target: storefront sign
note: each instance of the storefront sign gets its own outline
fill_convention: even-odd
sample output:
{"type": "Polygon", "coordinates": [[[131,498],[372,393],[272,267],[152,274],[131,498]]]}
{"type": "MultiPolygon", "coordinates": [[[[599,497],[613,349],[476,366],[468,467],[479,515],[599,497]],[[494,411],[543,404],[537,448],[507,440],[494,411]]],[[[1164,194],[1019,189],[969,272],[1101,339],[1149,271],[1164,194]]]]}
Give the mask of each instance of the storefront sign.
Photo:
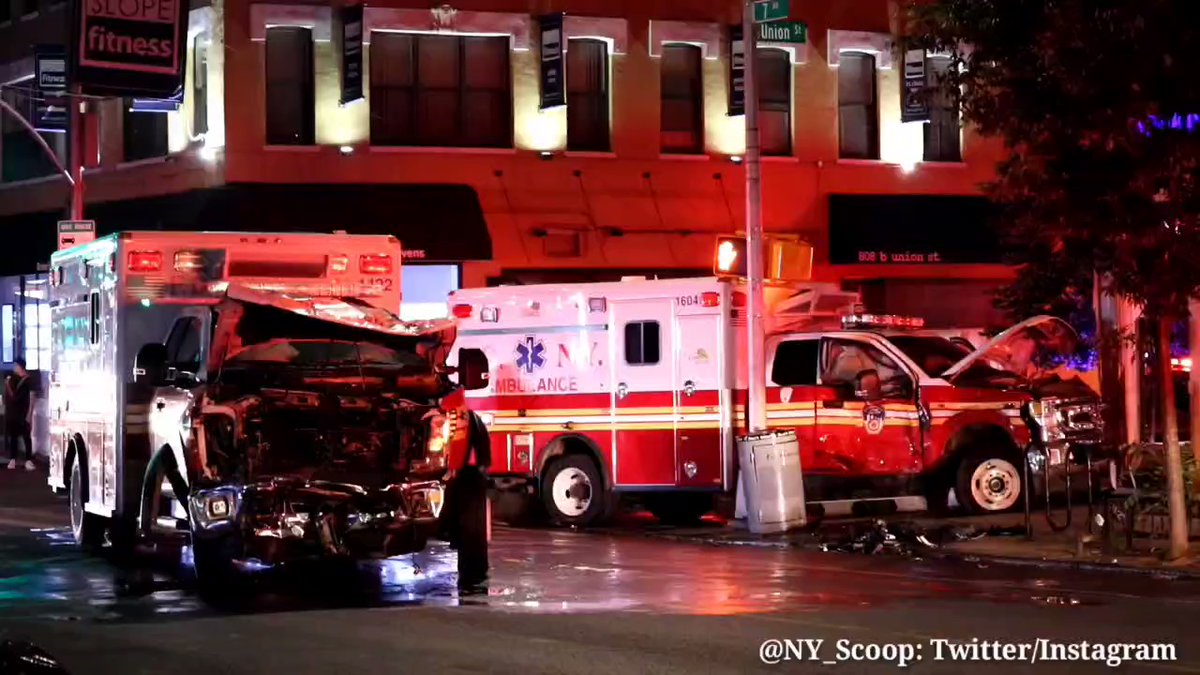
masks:
{"type": "Polygon", "coordinates": [[[181,88],[186,57],[188,3],[178,0],[81,0],[77,4],[73,33],[72,80],[89,92],[128,96],[169,97],[181,88]]]}
{"type": "Polygon", "coordinates": [[[1003,250],[987,199],[983,197],[910,195],[831,195],[829,203],[829,262],[836,265],[987,264],[1001,264],[1003,250]]]}
{"type": "Polygon", "coordinates": [[[912,49],[905,52],[902,100],[902,123],[928,121],[930,117],[929,100],[927,89],[925,49],[912,49]]]}
{"type": "Polygon", "coordinates": [[[66,51],[62,46],[53,45],[35,46],[35,81],[38,97],[33,123],[36,129],[42,132],[65,133],[67,125],[67,102],[63,95],[67,92],[66,51]]]}
{"type": "Polygon", "coordinates": [[[728,116],[737,116],[745,114],[745,63],[746,47],[742,25],[730,26],[729,93],[728,116]]]}
{"type": "Polygon", "coordinates": [[[539,110],[566,105],[565,92],[563,15],[559,13],[540,17],[540,41],[541,57],[540,80],[540,95],[539,110]]]}
{"type": "Polygon", "coordinates": [[[340,103],[344,105],[351,102],[363,99],[363,7],[360,3],[340,8],[340,72],[341,88],[340,103]]]}

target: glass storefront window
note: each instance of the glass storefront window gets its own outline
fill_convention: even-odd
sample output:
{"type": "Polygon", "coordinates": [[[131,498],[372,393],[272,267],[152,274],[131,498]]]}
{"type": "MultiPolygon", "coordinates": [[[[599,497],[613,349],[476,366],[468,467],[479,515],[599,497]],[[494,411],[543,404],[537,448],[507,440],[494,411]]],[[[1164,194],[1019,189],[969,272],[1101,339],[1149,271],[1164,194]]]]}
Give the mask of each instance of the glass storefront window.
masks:
{"type": "Polygon", "coordinates": [[[5,363],[12,363],[15,357],[14,351],[16,334],[15,311],[14,305],[10,304],[5,304],[0,309],[0,353],[0,359],[5,363]]]}
{"type": "Polygon", "coordinates": [[[401,284],[402,298],[400,312],[400,319],[411,321],[445,318],[449,316],[447,297],[450,292],[460,289],[460,271],[458,265],[407,265],[401,268],[401,284]]]}
{"type": "Polygon", "coordinates": [[[49,370],[51,357],[51,331],[50,308],[47,303],[34,302],[24,304],[24,356],[28,370],[49,370]]]}

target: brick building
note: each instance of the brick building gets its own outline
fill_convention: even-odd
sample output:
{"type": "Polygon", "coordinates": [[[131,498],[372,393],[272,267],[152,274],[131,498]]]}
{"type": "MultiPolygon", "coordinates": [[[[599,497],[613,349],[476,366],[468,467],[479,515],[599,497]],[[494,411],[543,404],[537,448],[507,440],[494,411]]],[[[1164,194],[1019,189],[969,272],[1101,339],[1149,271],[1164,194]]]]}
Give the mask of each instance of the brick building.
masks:
{"type": "MultiPolygon", "coordinates": [[[[744,222],[743,117],[729,115],[730,28],[741,19],[738,4],[727,0],[461,0],[443,9],[410,0],[372,0],[364,9],[364,100],[340,104],[337,6],[312,3],[216,0],[191,6],[187,79],[179,105],[120,100],[100,101],[89,118],[96,132],[86,157],[87,215],[104,231],[145,228],[348,230],[394,232],[410,249],[403,287],[413,315],[441,312],[445,292],[458,284],[604,279],[628,274],[705,274],[711,267],[714,235],[741,230],[744,222]],[[539,15],[563,11],[567,106],[539,110],[539,15]]],[[[901,55],[894,44],[897,6],[885,0],[792,0],[791,19],[808,25],[807,43],[760,43],[758,57],[764,152],[764,220],[767,231],[798,235],[815,245],[816,276],[861,285],[873,310],[924,313],[933,325],[980,325],[991,317],[987,292],[1010,274],[986,225],[978,185],[989,178],[1000,149],[959,127],[955,113],[934,103],[931,123],[900,123],[901,55]]],[[[70,191],[19,126],[6,119],[0,141],[0,226],[32,237],[27,245],[0,251],[3,273],[29,272],[54,246],[53,223],[63,215],[70,191]]],[[[0,82],[9,103],[28,108],[34,45],[64,43],[69,32],[69,6],[51,0],[0,0],[0,82]]],[[[63,134],[45,134],[65,160],[63,134]]],[[[926,69],[933,77],[946,62],[930,55],[926,69]]]]}

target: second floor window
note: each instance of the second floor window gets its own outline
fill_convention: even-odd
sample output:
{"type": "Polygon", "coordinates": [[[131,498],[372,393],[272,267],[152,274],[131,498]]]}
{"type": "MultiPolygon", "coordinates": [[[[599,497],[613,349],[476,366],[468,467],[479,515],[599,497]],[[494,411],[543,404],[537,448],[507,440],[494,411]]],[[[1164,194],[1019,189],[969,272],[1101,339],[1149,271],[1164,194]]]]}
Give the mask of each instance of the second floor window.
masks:
{"type": "Polygon", "coordinates": [[[589,39],[576,39],[569,42],[566,58],[567,122],[567,150],[592,151],[610,151],[608,52],[607,43],[601,40],[589,39]]]}
{"type": "Polygon", "coordinates": [[[195,38],[193,50],[193,122],[192,129],[194,134],[206,133],[208,129],[207,108],[207,58],[208,40],[207,36],[202,35],[195,38]]]}
{"type": "Polygon", "coordinates": [[[789,156],[792,152],[791,119],[792,66],[789,52],[778,49],[758,49],[757,53],[756,70],[756,82],[758,86],[760,143],[762,155],[789,156]]]}
{"type": "Polygon", "coordinates": [[[124,99],[123,138],[124,161],[128,162],[167,156],[169,152],[168,114],[161,112],[150,112],[136,111],[132,109],[133,99],[124,99]]]}
{"type": "Polygon", "coordinates": [[[660,66],[661,74],[661,146],[662,152],[701,154],[704,148],[703,116],[702,53],[699,46],[681,44],[663,44],[660,66]]]}
{"type": "Polygon", "coordinates": [[[296,27],[272,27],[267,29],[266,44],[266,69],[267,145],[312,145],[315,141],[315,107],[313,42],[311,29],[296,27]]]}
{"type": "Polygon", "coordinates": [[[875,58],[869,54],[853,52],[841,53],[838,68],[838,93],[839,157],[849,159],[879,159],[879,130],[875,58]]]}
{"type": "Polygon", "coordinates": [[[371,142],[377,145],[452,147],[512,147],[512,111],[510,41],[508,37],[455,36],[373,32],[370,46],[370,86],[371,142]]]}
{"type": "Polygon", "coordinates": [[[961,162],[961,137],[960,120],[953,92],[947,91],[940,86],[950,65],[950,58],[934,58],[926,60],[926,72],[931,86],[930,103],[930,122],[924,125],[924,161],[961,162]]]}

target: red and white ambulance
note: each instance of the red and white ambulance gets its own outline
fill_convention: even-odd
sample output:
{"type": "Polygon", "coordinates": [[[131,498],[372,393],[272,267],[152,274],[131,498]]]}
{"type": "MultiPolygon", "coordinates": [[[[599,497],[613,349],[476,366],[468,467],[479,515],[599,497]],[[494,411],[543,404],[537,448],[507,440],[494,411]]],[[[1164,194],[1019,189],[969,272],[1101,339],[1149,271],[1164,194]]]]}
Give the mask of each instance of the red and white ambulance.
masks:
{"type": "MultiPolygon", "coordinates": [[[[555,522],[581,525],[598,522],[612,512],[621,493],[637,493],[658,516],[674,521],[696,518],[710,507],[713,494],[736,487],[736,435],[744,429],[747,384],[744,282],[717,277],[467,289],[451,293],[450,305],[460,327],[458,346],[483,349],[493,367],[490,386],[469,400],[491,430],[496,485],[538,495],[555,522]]],[[[952,488],[965,508],[975,512],[1003,510],[1020,504],[1023,448],[1029,434],[1022,412],[1033,415],[1055,461],[1061,461],[1071,444],[1098,444],[1101,425],[1096,395],[1080,383],[1046,375],[1037,365],[1047,349],[1071,349],[1073,331],[1058,319],[1037,317],[1005,331],[974,351],[944,336],[922,330],[920,320],[855,314],[859,297],[830,284],[780,283],[767,285],[768,420],[771,428],[794,428],[799,435],[807,498],[828,515],[868,508],[916,510],[947,498],[952,488]]]]}

